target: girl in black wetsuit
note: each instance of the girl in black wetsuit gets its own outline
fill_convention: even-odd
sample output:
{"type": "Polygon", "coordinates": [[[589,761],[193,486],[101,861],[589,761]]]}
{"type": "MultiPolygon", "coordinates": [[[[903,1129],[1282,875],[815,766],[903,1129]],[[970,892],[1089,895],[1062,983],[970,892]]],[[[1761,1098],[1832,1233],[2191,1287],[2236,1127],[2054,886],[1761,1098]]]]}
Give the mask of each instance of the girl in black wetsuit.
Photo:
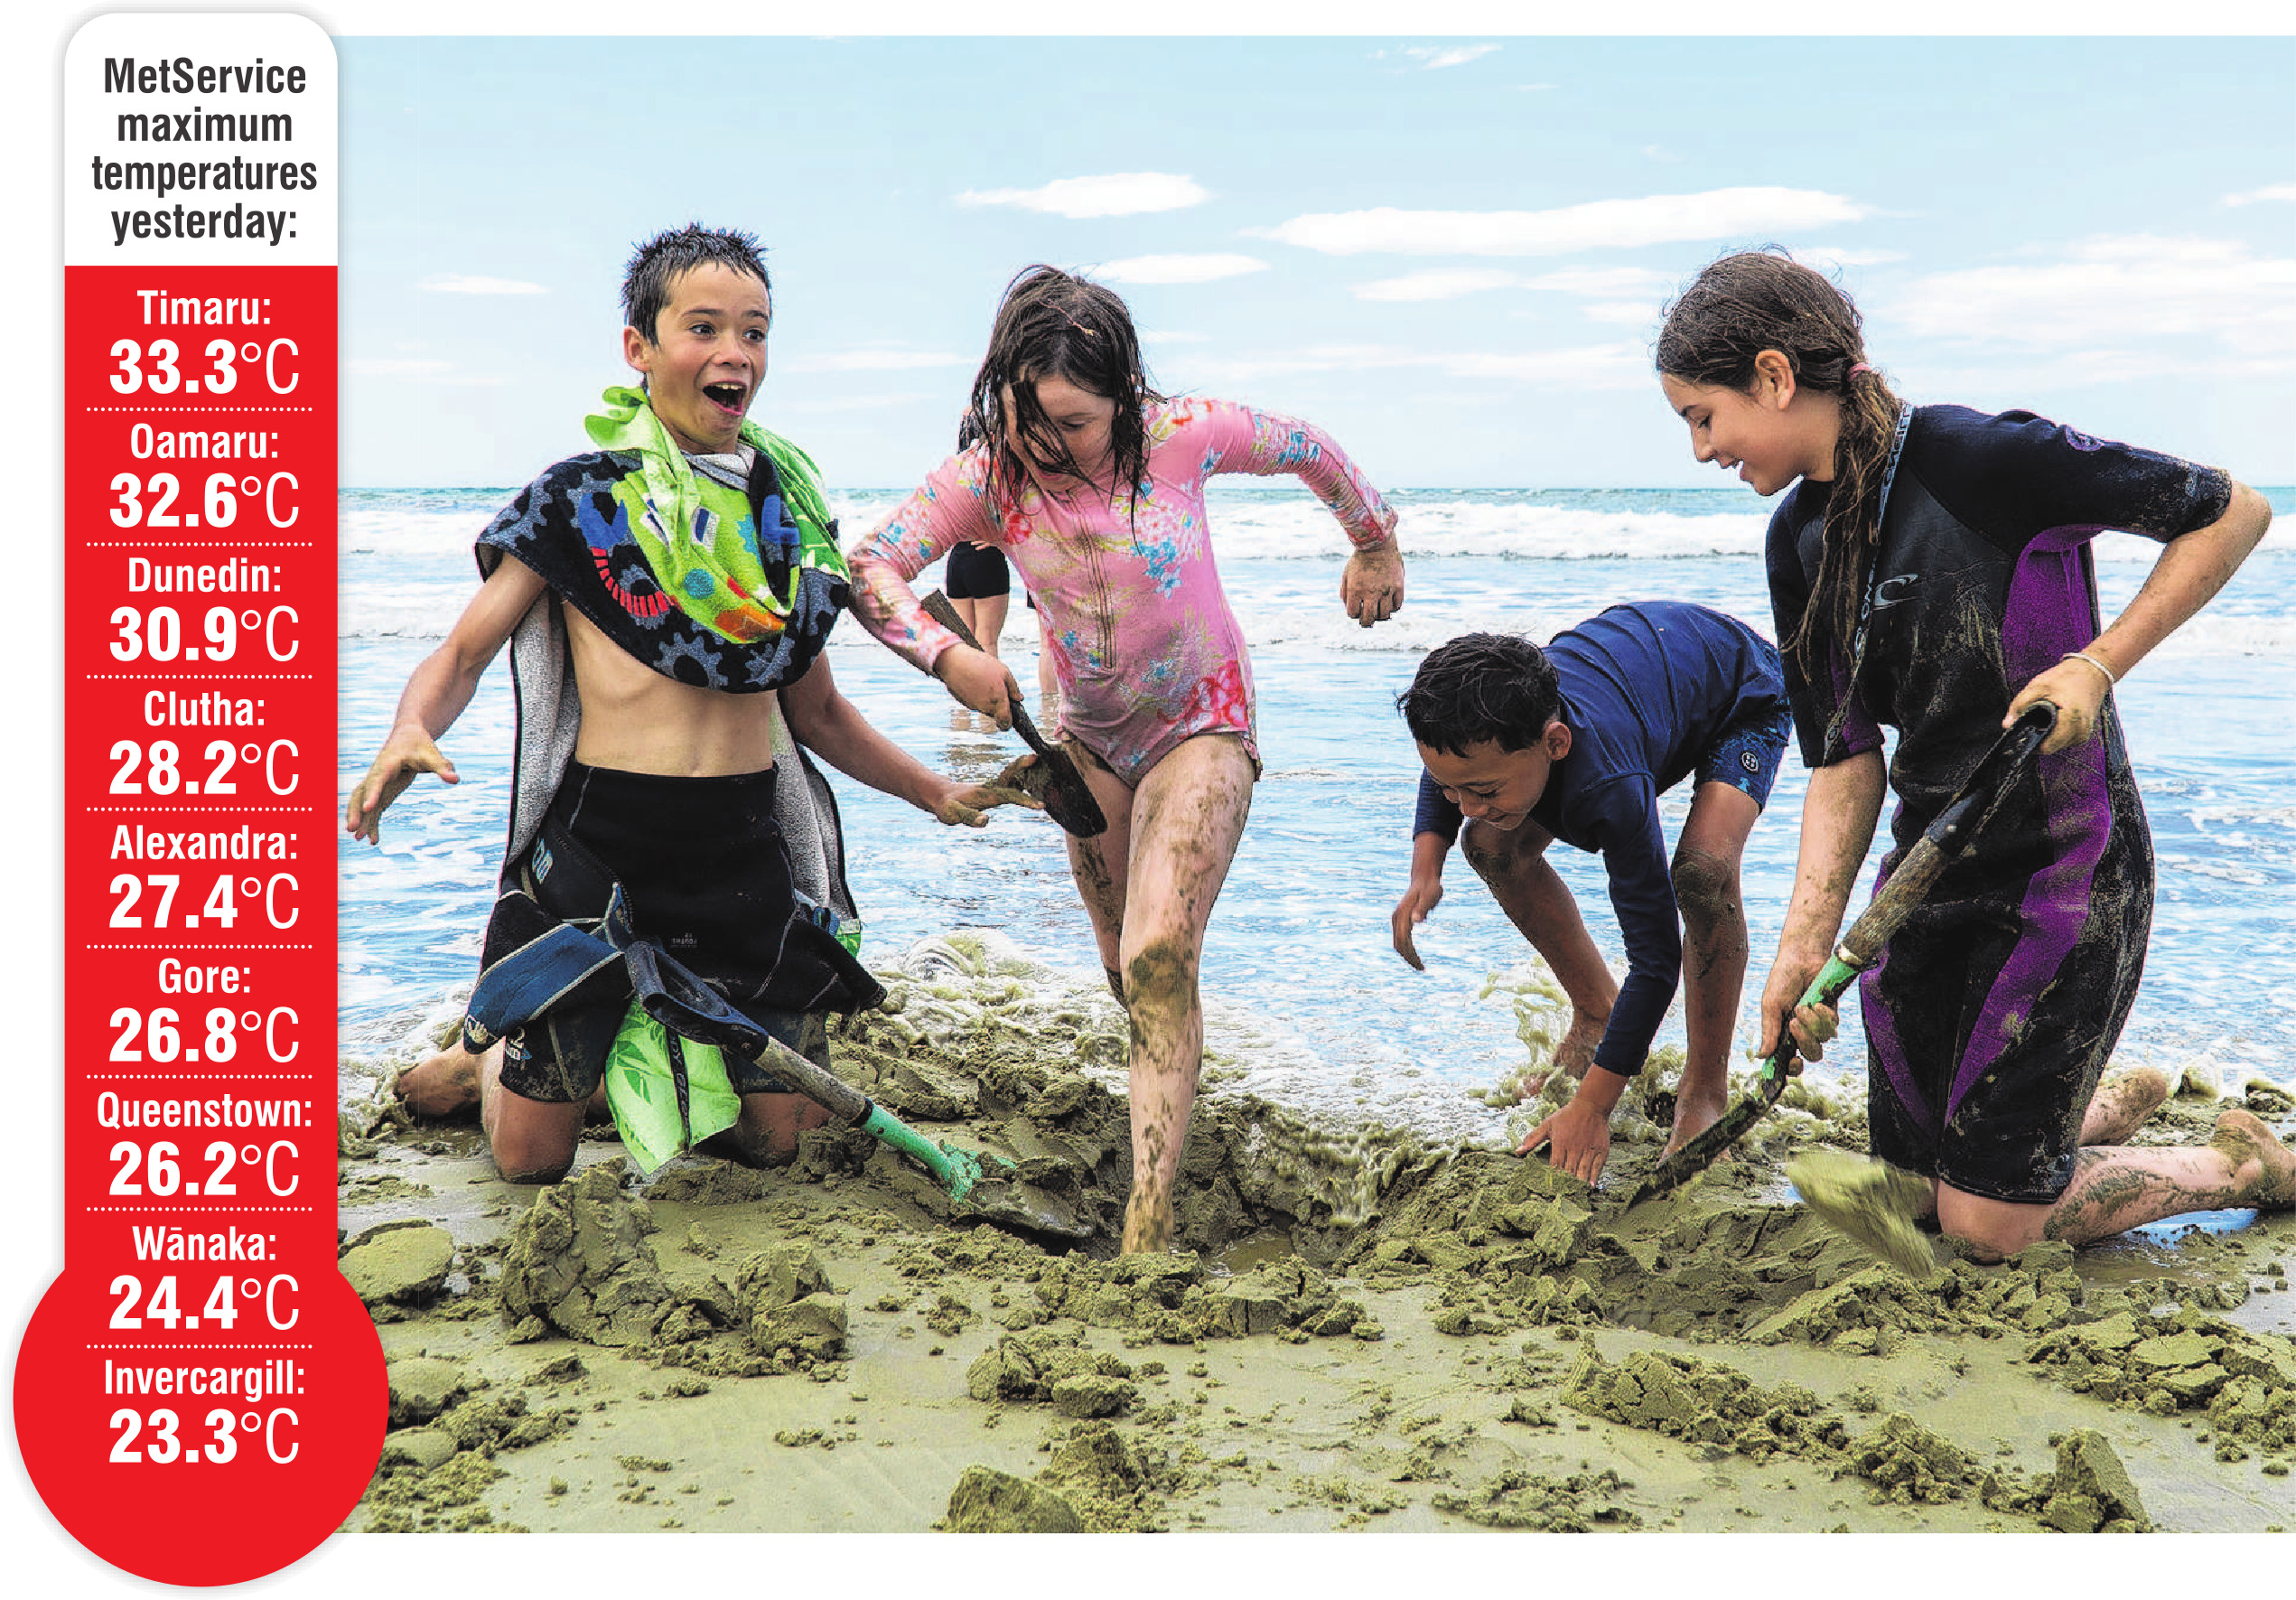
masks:
{"type": "Polygon", "coordinates": [[[1829,954],[1877,820],[1885,779],[1880,725],[1899,730],[1886,782],[1899,799],[1883,880],[2016,715],[2040,699],[2059,710],[2037,769],[1936,885],[1861,984],[1874,1154],[1929,1179],[1940,1227],[1992,1258],[2047,1238],[2080,1245],[2170,1214],[2230,1206],[2296,1207],[2296,1155],[2246,1111],[2226,1110],[2207,1146],[2135,1149],[2118,1144],[2166,1090],[2162,1081],[2131,1110],[2092,1099],[2138,987],[2153,899],[2151,839],[2109,695],[2113,686],[2225,584],[2270,523],[2263,498],[2217,470],[2078,434],[2026,412],[1990,416],[1957,407],[1909,407],[1866,360],[1857,310],[1826,278],[1778,253],[1758,252],[1717,260],[1669,309],[1656,360],[1669,404],[1690,427],[1694,450],[1769,497],[1792,487],[1770,521],[1767,560],[1776,622],[1809,784],[1795,891],[1762,1004],[1765,1055],[1784,1026],[1812,1060],[1839,1022],[1834,1008],[1795,1007],[1829,954]],[[2137,597],[2100,633],[2088,539],[2108,527],[2162,540],[2161,557],[2137,597]]]}

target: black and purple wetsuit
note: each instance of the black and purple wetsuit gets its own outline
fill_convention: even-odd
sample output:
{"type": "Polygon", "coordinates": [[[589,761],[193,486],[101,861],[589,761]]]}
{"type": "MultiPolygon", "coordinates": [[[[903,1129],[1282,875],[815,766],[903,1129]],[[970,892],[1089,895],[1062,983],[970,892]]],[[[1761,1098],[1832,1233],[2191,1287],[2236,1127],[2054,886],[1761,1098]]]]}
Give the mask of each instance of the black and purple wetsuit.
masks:
{"type": "MultiPolygon", "coordinates": [[[[1910,916],[1861,985],[1873,1153],[1971,1193],[2015,1203],[2054,1202],[2070,1181],[2081,1118],[2136,995],[2149,931],[2154,882],[2150,832],[2109,696],[2095,740],[2042,759],[1910,916]]],[[[1827,683],[1813,684],[1787,650],[1786,674],[1805,763],[1814,767],[1881,746],[1881,724],[1899,730],[1888,779],[1899,801],[1876,890],[1999,737],[2001,719],[2016,690],[2100,632],[2090,540],[2107,529],[2167,540],[2221,519],[2233,485],[2222,472],[2077,433],[2024,411],[1993,416],[1944,405],[1916,412],[1886,507],[1864,660],[1852,697],[1846,650],[1834,649],[1827,683]],[[1848,697],[1837,744],[1825,751],[1825,731],[1848,697]]],[[[1804,481],[1779,505],[1769,529],[1768,570],[1779,639],[1794,638],[1809,601],[1829,485],[1804,481]]]]}

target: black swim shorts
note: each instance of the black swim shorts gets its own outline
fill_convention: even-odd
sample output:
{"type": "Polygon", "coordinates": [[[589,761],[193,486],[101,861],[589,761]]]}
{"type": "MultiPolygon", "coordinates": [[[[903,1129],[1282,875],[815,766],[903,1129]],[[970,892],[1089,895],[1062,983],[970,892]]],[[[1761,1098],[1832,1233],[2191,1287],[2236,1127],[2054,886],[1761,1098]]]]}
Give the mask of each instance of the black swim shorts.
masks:
{"type": "MultiPolygon", "coordinates": [[[[551,807],[542,837],[516,871],[543,910],[571,922],[597,918],[604,909],[601,884],[622,884],[636,932],[702,978],[774,1037],[825,1069],[829,1063],[825,1014],[774,1010],[759,1003],[783,952],[794,903],[787,852],[772,809],[777,770],[721,777],[679,778],[593,768],[577,763],[569,765],[551,807]]],[[[502,1086],[528,1099],[559,1104],[586,1099],[597,1087],[627,1000],[605,1006],[563,1005],[509,1035],[502,1086]]],[[[734,1090],[742,1094],[785,1090],[758,1062],[727,1053],[726,1066],[734,1090]]]]}

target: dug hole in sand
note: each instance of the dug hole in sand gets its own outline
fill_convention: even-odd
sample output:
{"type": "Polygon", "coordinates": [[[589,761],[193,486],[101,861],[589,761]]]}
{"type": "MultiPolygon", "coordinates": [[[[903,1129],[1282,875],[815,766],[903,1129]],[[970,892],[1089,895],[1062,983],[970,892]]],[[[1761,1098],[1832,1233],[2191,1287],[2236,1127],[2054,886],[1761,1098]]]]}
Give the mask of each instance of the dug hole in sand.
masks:
{"type": "MultiPolygon", "coordinates": [[[[2228,1232],[2147,1237],[2081,1254],[2044,1244],[2000,1267],[1956,1261],[1933,1233],[1913,1234],[1935,1269],[1926,1277],[1884,1262],[1796,1203],[1779,1174],[1795,1156],[1862,1151],[1862,1118],[1799,1083],[1732,1156],[1692,1186],[1622,1218],[1616,1210],[1664,1138],[1643,1110],[1661,1071],[1630,1090],[1601,1193],[1496,1148],[1442,1147],[1374,1127],[1323,1129],[1207,1077],[1183,1167],[1179,1254],[1115,1258],[1129,1165],[1122,1016],[1097,985],[1060,982],[987,939],[927,940],[886,975],[904,1007],[838,1025],[838,1071],[931,1138],[1004,1154],[1096,1228],[1081,1250],[961,1220],[926,1174],[857,1133],[808,1133],[795,1165],[767,1174],[684,1156],[640,1183],[609,1133],[593,1136],[566,1182],[541,1188],[500,1183],[474,1129],[413,1124],[383,1096],[362,1093],[345,1114],[341,1174],[345,1269],[373,1311],[390,1364],[390,1433],[350,1530],[2280,1530],[2296,1520],[2296,1311],[2287,1288],[2296,1224],[2277,1214],[2228,1232]]],[[[2198,1142],[2217,1107],[2179,1098],[2137,1142],[2198,1142]]],[[[2296,1105],[2265,1084],[2245,1101],[2286,1136],[2296,1105]]],[[[386,1082],[399,1059],[346,1062],[353,1080],[386,1082]]]]}

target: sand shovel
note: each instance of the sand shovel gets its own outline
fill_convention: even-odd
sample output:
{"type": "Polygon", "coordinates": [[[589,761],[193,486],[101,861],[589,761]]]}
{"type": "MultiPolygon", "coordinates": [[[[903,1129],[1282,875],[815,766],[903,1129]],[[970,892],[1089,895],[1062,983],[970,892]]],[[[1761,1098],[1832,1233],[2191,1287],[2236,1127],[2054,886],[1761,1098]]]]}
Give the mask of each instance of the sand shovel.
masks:
{"type": "MultiPolygon", "coordinates": [[[[1798,1005],[1828,1006],[1880,958],[1883,947],[1951,863],[1962,855],[1972,837],[1984,827],[2017,777],[2029,769],[2056,722],[2057,708],[2042,701],[2027,709],[1981,761],[1966,783],[1910,849],[1866,911],[1855,920],[1798,1005]]],[[[1658,1165],[1629,1196],[1624,1210],[1668,1193],[1703,1171],[1757,1122],[1778,1099],[1797,1054],[1790,1035],[1782,1028],[1778,1045],[1759,1069],[1755,1087],[1734,1102],[1718,1121],[1658,1165]]]]}
{"type": "MultiPolygon", "coordinates": [[[[1042,800],[1047,813],[1068,832],[1078,837],[1095,837],[1106,830],[1106,819],[1067,753],[1043,740],[1022,705],[1015,698],[1010,704],[1013,726],[1038,757],[1044,774],[1042,800]]],[[[923,597],[921,604],[927,613],[971,648],[980,648],[973,633],[941,591],[935,590],[923,597]]]]}
{"type": "Polygon", "coordinates": [[[1069,1206],[1017,1178],[1017,1169],[1003,1158],[928,1140],[860,1091],[765,1033],[683,966],[640,943],[625,951],[639,1003],[649,1015],[684,1037],[697,1039],[759,1061],[796,1091],[828,1109],[840,1126],[855,1127],[924,1166],[952,1201],[972,1215],[1040,1234],[1082,1241],[1094,1231],[1069,1206]]]}

